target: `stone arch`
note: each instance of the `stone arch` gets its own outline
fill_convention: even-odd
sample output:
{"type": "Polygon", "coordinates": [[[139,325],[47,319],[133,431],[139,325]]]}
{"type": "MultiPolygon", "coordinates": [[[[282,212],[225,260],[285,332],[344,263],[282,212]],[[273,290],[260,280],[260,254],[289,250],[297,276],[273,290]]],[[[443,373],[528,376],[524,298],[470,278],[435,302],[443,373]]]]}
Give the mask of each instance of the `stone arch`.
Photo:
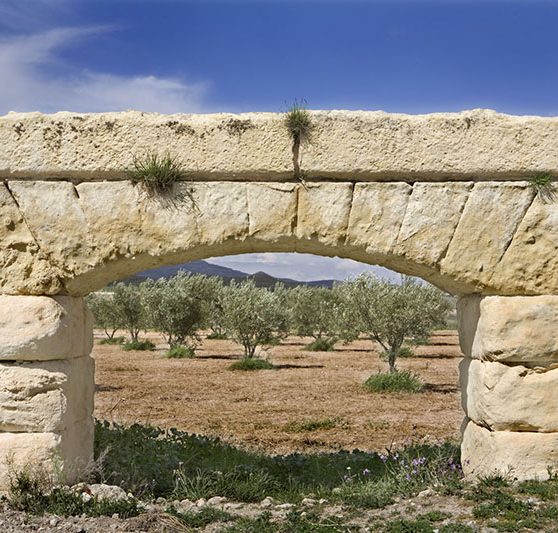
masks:
{"type": "MultiPolygon", "coordinates": [[[[19,465],[31,457],[42,460],[57,452],[69,467],[91,457],[93,368],[91,358],[91,322],[81,296],[110,282],[148,268],[231,253],[293,251],[345,257],[415,275],[459,296],[458,312],[461,346],[466,357],[460,367],[465,415],[463,449],[465,472],[471,476],[512,468],[519,478],[545,476],[558,458],[558,369],[558,344],[553,333],[558,320],[558,205],[540,196],[526,178],[541,172],[557,172],[558,157],[548,149],[558,130],[558,119],[506,116],[477,111],[451,115],[402,116],[379,113],[316,112],[312,116],[317,128],[313,143],[304,153],[305,183],[292,179],[289,142],[278,116],[267,114],[196,116],[167,116],[132,113],[97,115],[9,115],[0,119],[0,227],[0,453],[14,452],[19,465]],[[123,170],[139,150],[172,148],[186,162],[186,178],[165,195],[151,195],[129,182],[123,170]]],[[[5,487],[5,462],[0,461],[0,488],[5,487]]]]}

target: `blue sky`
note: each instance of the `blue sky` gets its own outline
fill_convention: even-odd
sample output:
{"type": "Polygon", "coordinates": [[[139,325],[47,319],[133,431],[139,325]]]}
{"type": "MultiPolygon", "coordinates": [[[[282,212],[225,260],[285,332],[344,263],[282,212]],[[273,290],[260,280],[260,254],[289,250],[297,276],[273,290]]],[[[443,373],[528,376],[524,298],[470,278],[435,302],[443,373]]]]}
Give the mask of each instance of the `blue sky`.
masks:
{"type": "MultiPolygon", "coordinates": [[[[165,112],[282,111],[295,99],[306,99],[310,108],[382,109],[387,111],[417,113],[486,107],[514,114],[558,115],[558,0],[437,0],[326,0],[0,0],[0,115],[10,111],[101,111],[133,109],[165,112]]],[[[305,267],[305,258],[294,258],[289,267],[283,255],[267,256],[266,270],[278,274],[312,278],[318,266],[305,267]]],[[[342,277],[361,268],[346,262],[322,259],[320,272],[342,277]]],[[[255,270],[258,257],[222,258],[219,263],[255,270]]]]}

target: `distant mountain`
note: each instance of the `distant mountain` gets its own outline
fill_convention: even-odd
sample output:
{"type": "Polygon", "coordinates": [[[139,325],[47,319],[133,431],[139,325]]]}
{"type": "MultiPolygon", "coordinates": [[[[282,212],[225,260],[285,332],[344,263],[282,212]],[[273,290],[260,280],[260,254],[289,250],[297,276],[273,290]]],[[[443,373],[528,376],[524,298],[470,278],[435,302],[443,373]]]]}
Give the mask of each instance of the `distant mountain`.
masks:
{"type": "Polygon", "coordinates": [[[124,280],[125,282],[136,283],[149,279],[169,278],[174,276],[180,271],[206,275],[207,276],[218,276],[222,278],[227,282],[231,280],[240,281],[252,279],[258,287],[273,287],[276,283],[281,282],[287,287],[294,287],[302,285],[325,287],[331,288],[336,280],[319,280],[306,282],[294,280],[287,278],[276,278],[264,272],[257,272],[254,274],[249,274],[233,269],[213,264],[202,260],[171,266],[166,266],[142,272],[124,280]]]}

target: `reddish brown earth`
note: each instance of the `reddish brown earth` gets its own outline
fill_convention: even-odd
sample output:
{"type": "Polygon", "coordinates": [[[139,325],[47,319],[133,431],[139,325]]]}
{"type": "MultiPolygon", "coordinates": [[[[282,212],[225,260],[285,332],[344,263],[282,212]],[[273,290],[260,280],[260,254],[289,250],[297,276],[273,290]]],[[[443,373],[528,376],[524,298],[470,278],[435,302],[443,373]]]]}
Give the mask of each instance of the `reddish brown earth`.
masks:
{"type": "Polygon", "coordinates": [[[309,339],[289,338],[265,353],[279,369],[250,372],[231,371],[227,367],[242,354],[240,348],[230,341],[204,339],[195,359],[166,359],[164,354],[167,347],[160,336],[151,333],[147,336],[158,345],[154,352],[124,351],[119,347],[97,344],[104,335],[97,331],[93,355],[96,361],[96,417],[126,424],[136,422],[221,437],[230,442],[278,453],[348,449],[379,450],[414,440],[436,441],[442,439],[457,439],[463,414],[460,408],[457,367],[461,356],[455,332],[446,330],[431,337],[430,344],[415,348],[416,357],[398,360],[400,369],[409,369],[421,376],[426,384],[426,392],[418,394],[375,394],[364,391],[360,384],[370,375],[387,368],[369,341],[359,341],[346,345],[339,343],[334,352],[310,352],[303,349],[309,339]],[[292,431],[289,423],[327,419],[336,418],[335,428],[312,431],[292,431]]]}

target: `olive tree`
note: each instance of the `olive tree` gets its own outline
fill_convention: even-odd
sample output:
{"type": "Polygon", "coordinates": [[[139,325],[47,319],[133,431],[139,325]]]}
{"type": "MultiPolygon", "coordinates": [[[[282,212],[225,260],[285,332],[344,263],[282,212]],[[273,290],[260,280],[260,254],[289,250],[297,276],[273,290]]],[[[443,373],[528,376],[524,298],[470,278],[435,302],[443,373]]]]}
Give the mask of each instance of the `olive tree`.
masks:
{"type": "Polygon", "coordinates": [[[224,327],[229,337],[236,342],[244,347],[244,358],[254,358],[257,347],[268,343],[274,339],[284,336],[288,330],[288,315],[284,303],[283,291],[279,288],[274,291],[256,287],[253,281],[249,280],[241,283],[231,282],[231,284],[223,289],[221,297],[222,318],[224,327]]]}
{"type": "Polygon", "coordinates": [[[199,292],[202,306],[203,322],[203,327],[212,330],[208,338],[224,338],[225,334],[223,322],[223,315],[221,299],[224,288],[224,284],[222,278],[215,276],[208,276],[203,279],[199,292]]]}
{"type": "Polygon", "coordinates": [[[444,293],[432,286],[420,283],[410,277],[404,277],[401,284],[381,280],[370,274],[363,274],[353,280],[343,284],[339,289],[344,298],[344,318],[347,336],[358,332],[377,342],[383,349],[388,361],[390,373],[396,372],[396,358],[406,338],[417,339],[427,337],[434,328],[441,326],[451,306],[450,300],[444,293]]]}
{"type": "Polygon", "coordinates": [[[108,339],[113,339],[116,333],[122,326],[123,321],[113,300],[113,295],[109,293],[92,293],[86,297],[86,303],[93,315],[95,325],[103,330],[108,339]]]}
{"type": "Polygon", "coordinates": [[[143,285],[142,289],[146,312],[149,317],[149,325],[163,334],[171,349],[180,346],[193,348],[197,339],[197,333],[203,322],[202,299],[205,276],[191,275],[180,272],[171,279],[162,279],[143,285]]]}
{"type": "Polygon", "coordinates": [[[122,328],[127,330],[133,342],[137,342],[140,330],[144,328],[146,323],[146,317],[144,308],[144,304],[141,293],[141,288],[136,285],[120,282],[114,286],[112,301],[116,312],[120,318],[122,328]]]}
{"type": "Polygon", "coordinates": [[[326,341],[324,345],[329,343],[332,347],[339,332],[339,323],[338,318],[340,302],[338,292],[334,289],[318,287],[299,286],[288,291],[287,301],[290,317],[291,331],[297,335],[313,337],[317,341],[322,340],[326,341]]]}

